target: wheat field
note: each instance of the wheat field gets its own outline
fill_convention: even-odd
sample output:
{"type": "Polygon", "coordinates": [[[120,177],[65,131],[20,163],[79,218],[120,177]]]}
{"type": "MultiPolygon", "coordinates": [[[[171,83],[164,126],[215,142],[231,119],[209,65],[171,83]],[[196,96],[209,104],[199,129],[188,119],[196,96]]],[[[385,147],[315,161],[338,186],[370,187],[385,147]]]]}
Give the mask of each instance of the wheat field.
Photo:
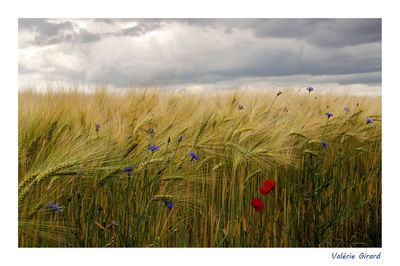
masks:
{"type": "Polygon", "coordinates": [[[268,93],[234,91],[209,94],[176,93],[153,90],[130,90],[125,94],[114,94],[100,89],[89,95],[78,91],[50,91],[41,93],[27,90],[19,92],[18,113],[18,247],[381,247],[381,169],[381,98],[328,94],[298,90],[285,90],[268,93]],[[276,182],[269,187],[265,185],[267,180],[276,182]]]}

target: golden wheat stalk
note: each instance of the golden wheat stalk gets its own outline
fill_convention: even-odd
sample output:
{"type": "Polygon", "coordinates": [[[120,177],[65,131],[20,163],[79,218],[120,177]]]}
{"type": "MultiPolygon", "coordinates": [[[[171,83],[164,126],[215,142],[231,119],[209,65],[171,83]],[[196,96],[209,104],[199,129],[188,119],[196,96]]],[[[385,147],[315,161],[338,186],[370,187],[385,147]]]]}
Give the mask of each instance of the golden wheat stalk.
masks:
{"type": "Polygon", "coordinates": [[[23,188],[25,185],[29,183],[33,180],[38,176],[40,172],[38,170],[34,172],[29,176],[22,180],[18,187],[19,190],[23,188]]]}
{"type": "Polygon", "coordinates": [[[235,130],[232,136],[232,137],[236,137],[234,136],[239,135],[248,131],[250,131],[254,129],[253,127],[245,127],[247,128],[243,128],[235,130]]]}
{"type": "MultiPolygon", "coordinates": [[[[72,161],[61,164],[57,165],[57,166],[50,169],[42,174],[38,175],[29,185],[22,186],[18,189],[20,190],[18,202],[22,201],[32,188],[47,180],[51,177],[56,173],[67,168],[74,166],[78,162],[76,161],[72,161]]],[[[27,182],[24,183],[27,184],[27,182]]]]}
{"type": "Polygon", "coordinates": [[[175,198],[172,195],[168,194],[163,195],[157,194],[159,195],[155,195],[151,200],[152,201],[169,200],[171,200],[175,198]]]}
{"type": "Polygon", "coordinates": [[[244,156],[248,154],[247,153],[243,148],[238,145],[234,143],[227,143],[227,147],[228,146],[232,148],[236,151],[244,156]]]}
{"type": "Polygon", "coordinates": [[[194,137],[192,144],[192,148],[195,148],[198,141],[201,135],[204,133],[205,129],[206,128],[212,114],[211,114],[207,117],[209,118],[204,119],[200,127],[196,133],[196,135],[194,137]]]}
{"type": "Polygon", "coordinates": [[[163,162],[164,159],[162,158],[156,158],[152,159],[139,165],[138,169],[140,170],[142,169],[158,163],[163,162]]]}
{"type": "Polygon", "coordinates": [[[225,163],[221,162],[217,164],[213,167],[212,171],[215,171],[224,166],[224,164],[225,163]]]}
{"type": "Polygon", "coordinates": [[[97,182],[97,187],[101,187],[102,186],[109,180],[118,173],[122,171],[119,169],[115,169],[99,179],[97,182]]]}
{"type": "Polygon", "coordinates": [[[149,122],[153,119],[153,116],[152,115],[148,115],[138,123],[135,128],[133,132],[133,135],[137,135],[135,134],[140,130],[143,125],[149,122]]]}
{"type": "Polygon", "coordinates": [[[246,177],[245,182],[244,180],[244,184],[245,184],[251,179],[261,173],[261,170],[256,170],[258,171],[255,171],[246,177]]]}
{"type": "Polygon", "coordinates": [[[212,161],[213,156],[209,156],[207,157],[198,164],[197,169],[200,169],[205,165],[212,161]]]}
{"type": "Polygon", "coordinates": [[[41,183],[45,181],[49,178],[53,176],[55,175],[53,174],[60,172],[58,171],[64,170],[73,166],[77,164],[77,161],[71,161],[69,162],[64,163],[57,165],[57,166],[50,169],[37,177],[34,182],[35,184],[36,185],[41,183]]]}

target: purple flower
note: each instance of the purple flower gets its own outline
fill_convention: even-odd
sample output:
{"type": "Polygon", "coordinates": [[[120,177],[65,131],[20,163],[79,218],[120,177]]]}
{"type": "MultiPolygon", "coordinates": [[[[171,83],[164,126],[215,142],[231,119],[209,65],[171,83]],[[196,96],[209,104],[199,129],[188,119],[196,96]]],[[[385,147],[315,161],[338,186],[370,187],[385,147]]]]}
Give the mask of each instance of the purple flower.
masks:
{"type": "Polygon", "coordinates": [[[95,125],[96,131],[97,132],[98,132],[100,127],[100,125],[98,124],[95,125]]]}
{"type": "Polygon", "coordinates": [[[327,143],[323,141],[321,142],[323,145],[323,147],[327,147],[325,148],[329,147],[327,143]]]}
{"type": "Polygon", "coordinates": [[[328,111],[326,114],[328,118],[328,119],[332,116],[334,115],[332,113],[328,113],[328,111]]]}
{"type": "Polygon", "coordinates": [[[309,91],[309,93],[314,90],[312,87],[309,87],[305,89],[309,91]]]}
{"type": "Polygon", "coordinates": [[[171,200],[164,199],[165,206],[170,210],[174,207],[173,201],[171,200]]]}
{"type": "Polygon", "coordinates": [[[158,151],[160,148],[160,146],[155,145],[157,144],[153,144],[149,146],[149,150],[153,151],[151,152],[158,151]]]}
{"type": "Polygon", "coordinates": [[[196,154],[195,155],[193,151],[190,151],[190,155],[192,156],[192,160],[195,159],[195,160],[199,160],[200,159],[196,154]]]}
{"type": "Polygon", "coordinates": [[[130,166],[126,168],[121,172],[130,172],[134,170],[134,166],[130,166]]]}
{"type": "Polygon", "coordinates": [[[243,106],[239,104],[238,107],[239,110],[245,109],[244,108],[243,106]]]}
{"type": "Polygon", "coordinates": [[[62,212],[64,207],[65,206],[59,206],[60,203],[57,203],[53,205],[52,202],[53,201],[51,201],[47,203],[47,205],[50,209],[51,207],[51,210],[53,213],[58,212],[62,212]]]}
{"type": "Polygon", "coordinates": [[[347,113],[351,112],[349,111],[351,110],[347,107],[344,107],[344,111],[347,113]]]}
{"type": "Polygon", "coordinates": [[[371,119],[370,118],[366,118],[366,122],[367,124],[371,124],[375,122],[371,119]]]}

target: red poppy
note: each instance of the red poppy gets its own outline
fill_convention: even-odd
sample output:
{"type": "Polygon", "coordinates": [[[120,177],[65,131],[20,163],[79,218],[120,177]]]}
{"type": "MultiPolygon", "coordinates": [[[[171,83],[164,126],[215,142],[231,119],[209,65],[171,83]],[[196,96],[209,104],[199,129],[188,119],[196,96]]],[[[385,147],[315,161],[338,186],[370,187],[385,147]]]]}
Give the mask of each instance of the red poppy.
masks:
{"type": "Polygon", "coordinates": [[[264,187],[260,188],[260,192],[264,195],[266,195],[271,191],[273,190],[275,185],[275,181],[268,180],[264,182],[264,187]]]}
{"type": "Polygon", "coordinates": [[[273,188],[274,187],[276,182],[271,180],[268,180],[264,182],[264,187],[272,187],[273,188]]]}
{"type": "Polygon", "coordinates": [[[253,199],[252,202],[253,207],[259,212],[261,213],[262,212],[264,208],[264,204],[263,203],[260,199],[256,197],[256,198],[253,199]]]}
{"type": "Polygon", "coordinates": [[[272,190],[272,187],[261,187],[260,190],[261,194],[266,195],[272,190]]]}

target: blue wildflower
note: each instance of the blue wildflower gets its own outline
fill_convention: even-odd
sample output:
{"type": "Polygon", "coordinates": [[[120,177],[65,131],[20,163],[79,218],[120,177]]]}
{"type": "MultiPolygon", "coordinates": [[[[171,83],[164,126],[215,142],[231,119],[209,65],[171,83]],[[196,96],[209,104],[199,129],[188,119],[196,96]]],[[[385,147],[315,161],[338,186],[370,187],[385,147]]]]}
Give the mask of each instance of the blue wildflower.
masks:
{"type": "Polygon", "coordinates": [[[326,114],[328,118],[328,119],[332,116],[334,115],[332,113],[328,113],[328,111],[326,114]]]}
{"type": "Polygon", "coordinates": [[[367,124],[371,124],[375,122],[371,119],[370,118],[366,118],[366,122],[367,124]]]}
{"type": "Polygon", "coordinates": [[[347,107],[344,107],[344,111],[347,113],[351,112],[349,111],[351,110],[347,107]]]}
{"type": "Polygon", "coordinates": [[[195,155],[193,151],[190,151],[190,155],[192,156],[192,160],[195,159],[195,160],[199,160],[200,159],[196,154],[195,155]]]}
{"type": "Polygon", "coordinates": [[[126,168],[121,172],[130,172],[134,170],[134,166],[130,166],[126,168]]]}
{"type": "Polygon", "coordinates": [[[60,203],[57,203],[53,205],[52,201],[51,201],[47,203],[47,206],[52,209],[50,210],[53,212],[62,212],[64,207],[65,206],[59,206],[60,203]]]}
{"type": "Polygon", "coordinates": [[[151,144],[153,145],[149,145],[149,150],[153,151],[151,152],[158,151],[160,148],[160,146],[155,145],[157,144],[151,144]]]}
{"type": "Polygon", "coordinates": [[[239,104],[238,107],[239,110],[245,109],[244,108],[243,106],[239,104]]]}
{"type": "Polygon", "coordinates": [[[323,147],[327,147],[325,148],[329,147],[327,143],[323,141],[321,142],[323,145],[323,147]]]}
{"type": "Polygon", "coordinates": [[[164,199],[165,206],[170,210],[174,207],[173,201],[171,200],[164,199]]]}
{"type": "Polygon", "coordinates": [[[305,89],[309,91],[309,93],[314,90],[312,87],[309,87],[305,89]]]}

